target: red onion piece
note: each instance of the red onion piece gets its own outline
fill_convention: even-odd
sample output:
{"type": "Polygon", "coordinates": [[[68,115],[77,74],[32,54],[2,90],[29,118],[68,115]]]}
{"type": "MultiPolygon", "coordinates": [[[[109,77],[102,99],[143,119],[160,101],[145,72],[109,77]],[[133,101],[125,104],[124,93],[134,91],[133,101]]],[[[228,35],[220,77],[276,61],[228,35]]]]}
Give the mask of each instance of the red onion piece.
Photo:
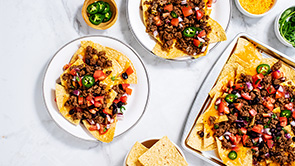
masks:
{"type": "Polygon", "coordinates": [[[257,86],[260,90],[262,88],[261,84],[258,84],[259,85],[257,86]]]}
{"type": "Polygon", "coordinates": [[[231,135],[231,133],[227,131],[222,135],[231,135]]]}
{"type": "Polygon", "coordinates": [[[267,153],[266,152],[265,157],[269,158],[271,156],[269,155],[271,154],[267,153]]]}
{"type": "Polygon", "coordinates": [[[195,11],[199,10],[199,7],[195,7],[195,11]]]}
{"type": "Polygon", "coordinates": [[[284,90],[282,86],[280,86],[278,90],[278,91],[283,92],[284,92],[284,90]]]}
{"type": "Polygon", "coordinates": [[[223,138],[225,137],[221,136],[217,139],[222,140],[223,140],[223,138]]]}
{"type": "Polygon", "coordinates": [[[99,123],[96,123],[97,129],[98,131],[100,128],[100,127],[99,123]]]}
{"type": "Polygon", "coordinates": [[[81,70],[78,68],[74,68],[74,69],[76,72],[81,70]]]}
{"type": "Polygon", "coordinates": [[[285,98],[290,98],[290,95],[287,91],[285,94],[285,98]]]}
{"type": "Polygon", "coordinates": [[[110,116],[108,115],[106,115],[108,122],[112,121],[111,120],[110,116]]]}
{"type": "Polygon", "coordinates": [[[75,91],[72,91],[73,96],[74,95],[79,96],[80,92],[77,90],[73,90],[75,91]]]}
{"type": "Polygon", "coordinates": [[[205,47],[203,47],[201,51],[201,52],[205,52],[207,48],[207,46],[205,47]]]}
{"type": "Polygon", "coordinates": [[[292,138],[290,137],[292,136],[288,133],[289,134],[285,134],[285,137],[288,139],[292,138]]]}
{"type": "Polygon", "coordinates": [[[182,22],[184,20],[180,17],[178,17],[179,22],[182,22]]]}
{"type": "Polygon", "coordinates": [[[87,119],[87,120],[90,125],[94,125],[96,123],[91,119],[87,119]]]}
{"type": "Polygon", "coordinates": [[[158,35],[158,31],[154,31],[153,33],[154,37],[157,37],[158,35]]]}
{"type": "Polygon", "coordinates": [[[251,83],[250,82],[246,82],[246,84],[249,90],[252,91],[253,89],[253,87],[251,83]]]}
{"type": "Polygon", "coordinates": [[[218,0],[213,0],[213,3],[216,3],[217,1],[218,0]]]}
{"type": "Polygon", "coordinates": [[[182,0],[181,3],[182,5],[187,4],[187,1],[186,0],[182,0]]]}
{"type": "Polygon", "coordinates": [[[291,122],[290,123],[294,128],[295,124],[295,121],[293,121],[291,122]]]}
{"type": "Polygon", "coordinates": [[[234,94],[239,98],[242,96],[238,93],[234,94]]]}
{"type": "Polygon", "coordinates": [[[124,115],[123,114],[119,114],[118,112],[117,117],[118,120],[123,120],[124,119],[124,115]]]}

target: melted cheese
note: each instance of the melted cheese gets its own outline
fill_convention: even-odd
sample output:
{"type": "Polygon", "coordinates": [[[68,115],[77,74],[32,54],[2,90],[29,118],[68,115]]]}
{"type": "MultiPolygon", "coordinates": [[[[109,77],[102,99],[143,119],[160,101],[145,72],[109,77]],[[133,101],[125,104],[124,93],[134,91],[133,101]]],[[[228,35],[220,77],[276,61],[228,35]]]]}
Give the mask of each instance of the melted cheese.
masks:
{"type": "Polygon", "coordinates": [[[247,11],[253,14],[262,14],[266,12],[273,6],[274,2],[274,0],[239,0],[240,3],[243,8],[247,11]]]}

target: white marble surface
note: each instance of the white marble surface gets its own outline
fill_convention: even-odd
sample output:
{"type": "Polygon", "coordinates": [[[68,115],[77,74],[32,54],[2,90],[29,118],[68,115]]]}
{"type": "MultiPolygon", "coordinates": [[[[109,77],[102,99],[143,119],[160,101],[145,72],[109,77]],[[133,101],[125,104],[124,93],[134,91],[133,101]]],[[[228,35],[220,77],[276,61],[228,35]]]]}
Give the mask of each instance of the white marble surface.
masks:
{"type": "MultiPolygon", "coordinates": [[[[14,0],[8,1],[0,0],[0,48],[1,52],[0,71],[0,100],[1,104],[0,125],[0,165],[72,165],[85,165],[118,166],[122,165],[123,159],[128,151],[136,141],[154,137],[160,137],[166,135],[172,140],[179,145],[189,109],[195,95],[205,77],[215,61],[232,39],[240,32],[246,32],[273,47],[290,56],[295,58],[295,49],[283,46],[277,39],[273,31],[274,18],[283,9],[293,4],[291,0],[279,0],[275,10],[267,16],[259,19],[251,19],[242,15],[233,3],[232,10],[232,19],[227,34],[228,40],[222,43],[204,58],[191,62],[177,62],[165,61],[150,55],[137,42],[129,30],[126,20],[126,0],[116,0],[119,7],[119,17],[117,23],[108,30],[102,31],[89,28],[83,20],[80,13],[83,0],[58,0],[54,1],[42,0],[35,1],[31,0],[14,0]],[[97,142],[87,142],[74,137],[58,127],[49,115],[44,105],[41,90],[41,85],[45,67],[56,51],[66,43],[78,37],[93,34],[101,34],[118,38],[136,49],[144,61],[149,73],[151,84],[151,92],[149,105],[144,116],[136,126],[125,134],[115,139],[112,143],[108,144],[97,142]]],[[[209,165],[200,159],[185,152],[189,165],[209,165]]]]}

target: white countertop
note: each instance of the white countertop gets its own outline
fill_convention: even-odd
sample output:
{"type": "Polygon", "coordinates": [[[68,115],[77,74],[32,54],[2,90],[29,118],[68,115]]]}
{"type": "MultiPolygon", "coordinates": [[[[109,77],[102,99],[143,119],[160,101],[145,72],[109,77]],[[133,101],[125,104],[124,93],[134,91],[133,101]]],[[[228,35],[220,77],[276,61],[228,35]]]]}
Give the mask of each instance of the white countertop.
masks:
{"type": "MultiPolygon", "coordinates": [[[[160,137],[167,135],[171,140],[180,145],[182,133],[191,104],[203,80],[218,57],[235,36],[241,32],[245,32],[286,54],[295,58],[295,49],[283,46],[276,37],[273,30],[274,20],[278,13],[294,3],[287,0],[278,0],[278,4],[269,15],[259,19],[248,18],[241,14],[233,3],[232,10],[232,19],[227,34],[228,40],[220,44],[204,58],[190,62],[177,62],[165,61],[149,54],[137,42],[129,30],[126,17],[126,0],[116,0],[119,10],[118,20],[114,26],[107,30],[101,31],[88,27],[82,18],[81,11],[83,0],[62,0],[56,1],[40,0],[36,1],[28,0],[15,0],[11,1],[0,1],[0,48],[1,52],[0,71],[1,110],[0,119],[0,165],[56,165],[88,165],[111,166],[121,166],[125,156],[135,142],[153,137],[160,137]],[[151,91],[149,105],[144,115],[138,124],[129,131],[108,144],[97,142],[84,141],[69,134],[57,126],[48,113],[43,102],[41,87],[44,71],[49,61],[53,57],[54,53],[66,43],[78,37],[92,34],[101,34],[114,37],[130,45],[139,53],[147,67],[151,84],[151,91]]],[[[200,159],[185,152],[187,160],[190,165],[210,165],[200,159]]]]}

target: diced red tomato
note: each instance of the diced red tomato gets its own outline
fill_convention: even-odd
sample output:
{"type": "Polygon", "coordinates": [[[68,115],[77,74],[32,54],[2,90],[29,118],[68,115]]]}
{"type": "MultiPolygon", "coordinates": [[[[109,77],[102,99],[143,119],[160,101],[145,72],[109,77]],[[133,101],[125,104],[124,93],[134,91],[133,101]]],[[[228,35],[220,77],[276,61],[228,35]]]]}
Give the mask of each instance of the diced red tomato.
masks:
{"type": "Polygon", "coordinates": [[[90,109],[89,112],[93,114],[97,113],[96,112],[96,110],[94,109],[90,109]]]}
{"type": "Polygon", "coordinates": [[[164,9],[165,12],[171,12],[173,9],[173,4],[169,4],[165,6],[164,9]]]}
{"type": "Polygon", "coordinates": [[[249,112],[251,115],[251,116],[255,117],[253,116],[257,115],[257,111],[256,111],[253,109],[252,108],[249,112]]]}
{"type": "Polygon", "coordinates": [[[198,34],[198,37],[202,38],[202,37],[206,36],[206,32],[207,31],[203,30],[198,34]]]}
{"type": "Polygon", "coordinates": [[[259,147],[253,146],[250,148],[257,152],[259,151],[259,147]]]}
{"type": "Polygon", "coordinates": [[[244,99],[249,100],[251,100],[251,95],[250,97],[249,93],[242,93],[241,95],[244,99]]]}
{"type": "Polygon", "coordinates": [[[243,90],[244,88],[243,84],[239,83],[233,85],[233,89],[238,90],[243,90]]]}
{"type": "Polygon", "coordinates": [[[260,134],[262,133],[263,125],[259,125],[261,124],[255,126],[252,128],[252,132],[253,131],[257,133],[261,133],[260,134]]]}
{"type": "Polygon", "coordinates": [[[234,85],[234,81],[233,80],[229,80],[228,85],[230,86],[228,87],[233,87],[234,85]]]}
{"type": "Polygon", "coordinates": [[[197,20],[200,20],[204,15],[202,11],[198,10],[197,9],[196,14],[197,20]]]}
{"type": "Polygon", "coordinates": [[[94,104],[95,107],[99,107],[103,104],[101,102],[97,101],[95,101],[94,104]]]}
{"type": "Polygon", "coordinates": [[[98,101],[96,102],[101,101],[99,102],[103,103],[104,97],[102,96],[96,96],[94,99],[94,101],[98,101]]]}
{"type": "Polygon", "coordinates": [[[267,88],[267,92],[270,94],[274,94],[276,91],[276,89],[271,85],[267,88]]]}
{"type": "Polygon", "coordinates": [[[256,88],[257,88],[260,83],[264,77],[264,75],[260,73],[261,74],[259,74],[252,76],[253,83],[253,87],[256,88]]]}
{"type": "Polygon", "coordinates": [[[157,26],[160,26],[161,24],[160,16],[156,16],[153,18],[157,26]]]}
{"type": "Polygon", "coordinates": [[[292,110],[293,108],[293,103],[291,101],[289,104],[285,104],[285,108],[289,110],[292,110]]]}
{"type": "Polygon", "coordinates": [[[92,106],[90,105],[94,104],[94,102],[93,97],[89,95],[89,96],[86,97],[87,102],[87,106],[92,106]]]}
{"type": "Polygon", "coordinates": [[[241,142],[241,137],[238,135],[234,136],[236,135],[231,134],[229,137],[232,143],[235,145],[239,144],[240,140],[241,142]]]}
{"type": "Polygon", "coordinates": [[[89,96],[86,97],[87,102],[88,101],[92,101],[93,99],[93,97],[89,95],[89,96]]]}
{"type": "Polygon", "coordinates": [[[237,135],[236,136],[236,140],[234,144],[237,145],[239,144],[241,140],[241,136],[237,135]]]}
{"type": "Polygon", "coordinates": [[[241,149],[237,146],[235,147],[233,147],[230,149],[234,151],[237,152],[241,149]]]}
{"type": "Polygon", "coordinates": [[[278,79],[282,77],[282,76],[281,72],[277,71],[273,71],[275,72],[272,72],[272,77],[275,77],[273,78],[278,79]]]}
{"type": "Polygon", "coordinates": [[[243,103],[234,103],[235,108],[239,110],[240,111],[242,107],[243,103]]]}
{"type": "Polygon", "coordinates": [[[105,110],[107,109],[103,109],[103,113],[108,114],[110,114],[105,110]]]}
{"type": "Polygon", "coordinates": [[[276,100],[270,97],[268,97],[266,98],[267,102],[273,103],[271,104],[275,103],[276,100]]]}
{"type": "Polygon", "coordinates": [[[98,129],[96,125],[91,125],[89,128],[90,131],[94,131],[98,129]]]}
{"type": "Polygon", "coordinates": [[[269,148],[270,150],[274,145],[274,141],[272,140],[267,140],[267,145],[269,148]]]}
{"type": "Polygon", "coordinates": [[[104,80],[107,76],[105,74],[102,70],[96,70],[94,73],[93,77],[94,77],[96,81],[99,80],[100,81],[104,80]]]}
{"type": "Polygon", "coordinates": [[[243,127],[241,127],[240,130],[244,135],[247,134],[247,129],[243,127]]]}
{"type": "Polygon", "coordinates": [[[132,93],[132,89],[130,88],[126,88],[126,93],[129,95],[133,94],[132,93]]]}
{"type": "Polygon", "coordinates": [[[248,135],[243,135],[242,140],[244,146],[246,143],[250,138],[248,135]]]}
{"type": "Polygon", "coordinates": [[[230,94],[233,90],[233,88],[230,88],[228,92],[230,94]]]}
{"type": "Polygon", "coordinates": [[[267,134],[263,134],[263,136],[264,140],[268,140],[272,139],[272,136],[267,134]]]}
{"type": "Polygon", "coordinates": [[[199,47],[201,43],[199,40],[195,39],[193,39],[193,44],[197,47],[199,47]]]}
{"type": "Polygon", "coordinates": [[[188,7],[182,7],[182,10],[184,17],[191,16],[189,15],[193,14],[193,12],[191,6],[186,6],[188,7]]]}
{"type": "Polygon", "coordinates": [[[63,68],[63,70],[65,70],[69,68],[70,66],[70,64],[65,64],[63,68]]]}
{"type": "Polygon", "coordinates": [[[120,101],[116,99],[116,100],[113,101],[113,103],[117,103],[116,104],[120,101]]]}
{"type": "Polygon", "coordinates": [[[125,89],[126,91],[126,87],[127,88],[131,85],[129,84],[121,84],[124,91],[125,89]]]}
{"type": "Polygon", "coordinates": [[[131,66],[130,66],[125,70],[127,71],[125,71],[128,76],[132,74],[134,72],[131,66]]]}
{"type": "Polygon", "coordinates": [[[77,73],[76,70],[72,69],[70,72],[71,75],[76,76],[77,73]]]}
{"type": "Polygon", "coordinates": [[[54,101],[57,102],[56,98],[55,97],[54,101]]]}
{"type": "Polygon", "coordinates": [[[274,107],[274,105],[272,103],[268,102],[263,102],[263,105],[268,108],[268,109],[272,111],[274,107]]]}
{"type": "Polygon", "coordinates": [[[121,102],[126,103],[127,101],[127,96],[122,96],[120,99],[121,102]]]}
{"type": "Polygon", "coordinates": [[[272,116],[268,113],[263,113],[263,115],[262,113],[263,117],[270,117],[272,116]]]}
{"type": "Polygon", "coordinates": [[[171,25],[176,26],[178,26],[179,20],[178,18],[173,18],[171,21],[171,25]]]}
{"type": "Polygon", "coordinates": [[[259,137],[253,139],[253,143],[256,143],[257,144],[259,140],[259,137]]]}
{"type": "Polygon", "coordinates": [[[279,98],[284,97],[285,93],[284,95],[284,92],[277,91],[276,94],[276,98],[279,98]]]}
{"type": "Polygon", "coordinates": [[[207,7],[212,7],[213,0],[212,2],[212,0],[208,0],[207,5],[207,7]]]}
{"type": "Polygon", "coordinates": [[[288,122],[286,117],[279,117],[280,125],[283,127],[287,126],[287,124],[288,122]]]}
{"type": "Polygon", "coordinates": [[[104,125],[100,124],[99,134],[101,135],[105,134],[108,130],[104,125]]]}
{"type": "Polygon", "coordinates": [[[82,79],[80,77],[78,82],[80,87],[84,86],[82,84],[82,79]]]}
{"type": "Polygon", "coordinates": [[[295,120],[295,110],[292,115],[292,116],[295,120]]]}
{"type": "Polygon", "coordinates": [[[83,100],[84,100],[83,96],[79,96],[78,99],[78,104],[81,105],[83,104],[83,100]]]}
{"type": "Polygon", "coordinates": [[[218,105],[218,109],[219,113],[223,113],[228,114],[229,113],[229,109],[226,102],[224,101],[223,101],[218,105]]]}

